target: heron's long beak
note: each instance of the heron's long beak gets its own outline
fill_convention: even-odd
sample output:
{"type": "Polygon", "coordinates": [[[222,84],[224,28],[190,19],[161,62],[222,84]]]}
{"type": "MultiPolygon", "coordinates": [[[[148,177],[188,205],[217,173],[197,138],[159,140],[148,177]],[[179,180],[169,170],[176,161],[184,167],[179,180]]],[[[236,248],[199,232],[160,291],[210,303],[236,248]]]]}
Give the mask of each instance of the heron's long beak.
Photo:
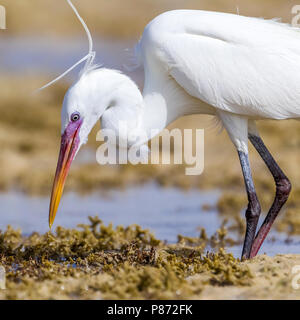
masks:
{"type": "Polygon", "coordinates": [[[49,224],[50,228],[52,227],[56,214],[60,201],[63,191],[66,179],[72,162],[78,150],[80,141],[79,136],[79,132],[81,125],[81,120],[76,123],[70,123],[64,132],[61,138],[61,144],[58,162],[57,165],[55,177],[53,185],[50,203],[49,212],[49,224]]]}

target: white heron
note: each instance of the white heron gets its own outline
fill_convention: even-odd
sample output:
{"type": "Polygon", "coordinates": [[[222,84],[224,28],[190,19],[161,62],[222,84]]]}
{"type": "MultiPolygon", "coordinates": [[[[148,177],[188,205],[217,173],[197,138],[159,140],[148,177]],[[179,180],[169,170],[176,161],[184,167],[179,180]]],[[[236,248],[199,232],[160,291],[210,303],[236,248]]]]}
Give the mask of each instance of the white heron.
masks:
{"type": "MultiPolygon", "coordinates": [[[[181,116],[195,114],[207,114],[216,116],[222,123],[237,150],[241,165],[248,197],[248,206],[246,212],[246,232],[242,254],[242,258],[250,258],[256,255],[280,210],[287,200],[291,189],[289,180],[277,164],[260,137],[255,124],[255,120],[268,119],[284,120],[300,118],[300,35],[299,30],[275,20],[269,20],[224,13],[193,10],[178,10],[166,12],[153,19],[145,28],[142,36],[136,47],[136,55],[139,63],[143,65],[145,74],[145,84],[142,94],[131,79],[120,72],[95,66],[93,62],[95,55],[89,30],[71,2],[67,0],[84,26],[89,38],[90,48],[88,55],[79,61],[76,65],[87,59],[86,64],[75,83],[70,87],[65,96],[62,109],[61,146],[51,198],[48,223],[52,226],[63,190],[64,185],[71,163],[79,149],[86,141],[91,130],[100,118],[102,128],[117,130],[119,120],[126,121],[129,129],[134,131],[136,137],[135,144],[140,146],[146,142],[139,134],[139,130],[150,134],[151,129],[163,129],[170,123],[181,116]],[[266,163],[276,182],[276,193],[274,201],[260,229],[256,232],[261,209],[252,178],[248,155],[248,138],[266,163]]],[[[55,82],[71,70],[74,66],[51,83],[55,82]]]]}

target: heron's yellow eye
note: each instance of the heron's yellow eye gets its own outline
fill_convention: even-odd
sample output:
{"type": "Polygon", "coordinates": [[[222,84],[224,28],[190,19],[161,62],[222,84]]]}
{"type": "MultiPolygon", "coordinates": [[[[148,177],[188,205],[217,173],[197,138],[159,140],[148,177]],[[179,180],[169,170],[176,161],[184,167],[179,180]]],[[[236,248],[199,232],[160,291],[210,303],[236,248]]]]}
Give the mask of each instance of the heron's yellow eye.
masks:
{"type": "Polygon", "coordinates": [[[74,122],[78,121],[80,118],[80,114],[78,112],[74,112],[71,116],[71,121],[74,122]]]}

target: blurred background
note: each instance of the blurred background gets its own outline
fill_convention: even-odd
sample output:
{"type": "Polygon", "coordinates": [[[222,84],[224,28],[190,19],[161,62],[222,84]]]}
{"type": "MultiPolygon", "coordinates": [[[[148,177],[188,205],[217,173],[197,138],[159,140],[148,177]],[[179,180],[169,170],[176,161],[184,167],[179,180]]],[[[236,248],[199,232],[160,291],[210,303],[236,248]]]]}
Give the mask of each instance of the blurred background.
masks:
{"type": "MultiPolygon", "coordinates": [[[[33,92],[67,69],[87,53],[87,41],[84,31],[66,2],[59,0],[0,0],[0,4],[6,8],[7,20],[7,30],[0,30],[0,166],[0,229],[5,229],[8,224],[22,228],[24,233],[47,231],[48,203],[60,144],[60,110],[65,92],[74,79],[78,69],[52,87],[37,93],[33,92]]],[[[209,116],[183,117],[170,127],[205,129],[205,170],[201,176],[185,176],[185,166],[146,165],[100,166],[96,163],[95,151],[99,144],[94,138],[99,126],[91,133],[88,144],[81,150],[71,170],[55,225],[72,226],[86,222],[87,216],[96,214],[107,223],[122,224],[138,223],[153,230],[160,239],[176,242],[177,234],[197,236],[199,227],[204,227],[212,234],[225,220],[240,240],[243,232],[243,211],[246,201],[241,171],[236,152],[225,132],[218,133],[209,116]]],[[[97,62],[111,68],[119,69],[134,79],[142,90],[143,84],[143,72],[141,68],[129,73],[123,65],[132,65],[132,50],[147,23],[164,11],[175,9],[197,9],[226,12],[265,18],[282,18],[283,22],[290,23],[293,17],[291,10],[298,1],[276,0],[125,0],[73,0],[91,30],[97,53],[97,62]]],[[[298,245],[296,234],[300,234],[300,124],[294,121],[263,121],[259,126],[263,138],[290,179],[294,187],[291,198],[275,227],[271,242],[266,249],[267,253],[278,252],[279,246],[283,252],[293,251],[292,245],[298,245]]],[[[271,206],[275,190],[272,178],[262,161],[251,148],[251,160],[256,186],[265,212],[271,206]]]]}

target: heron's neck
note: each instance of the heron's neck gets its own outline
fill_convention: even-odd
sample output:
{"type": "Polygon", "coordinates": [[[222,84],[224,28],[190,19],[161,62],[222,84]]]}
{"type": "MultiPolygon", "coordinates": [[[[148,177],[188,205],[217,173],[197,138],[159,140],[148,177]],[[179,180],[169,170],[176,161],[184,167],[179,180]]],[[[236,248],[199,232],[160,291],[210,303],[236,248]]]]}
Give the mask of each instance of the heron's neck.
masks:
{"type": "MultiPolygon", "coordinates": [[[[103,128],[116,130],[121,122],[127,122],[128,131],[131,131],[132,141],[133,144],[135,140],[139,144],[145,143],[159,133],[172,122],[181,116],[194,113],[199,103],[185,92],[175,81],[166,76],[159,70],[156,73],[153,67],[150,73],[145,69],[145,86],[142,94],[132,80],[123,74],[111,71],[105,71],[110,74],[108,78],[103,72],[103,78],[100,85],[94,93],[95,97],[94,101],[100,101],[107,106],[112,105],[113,107],[106,109],[101,118],[103,128]]],[[[94,104],[98,106],[101,104],[94,104]]]]}
{"type": "Polygon", "coordinates": [[[151,140],[152,137],[159,133],[171,123],[182,116],[190,114],[198,113],[199,109],[199,101],[193,98],[184,91],[175,81],[164,75],[160,72],[156,73],[151,70],[151,74],[145,70],[145,84],[143,92],[142,124],[147,133],[151,140]]]}
{"type": "Polygon", "coordinates": [[[151,92],[151,93],[143,95],[143,103],[141,117],[140,122],[140,127],[142,127],[149,139],[153,138],[157,134],[158,134],[165,128],[166,128],[169,123],[168,118],[168,114],[167,105],[165,100],[163,96],[158,92],[151,92]]]}

